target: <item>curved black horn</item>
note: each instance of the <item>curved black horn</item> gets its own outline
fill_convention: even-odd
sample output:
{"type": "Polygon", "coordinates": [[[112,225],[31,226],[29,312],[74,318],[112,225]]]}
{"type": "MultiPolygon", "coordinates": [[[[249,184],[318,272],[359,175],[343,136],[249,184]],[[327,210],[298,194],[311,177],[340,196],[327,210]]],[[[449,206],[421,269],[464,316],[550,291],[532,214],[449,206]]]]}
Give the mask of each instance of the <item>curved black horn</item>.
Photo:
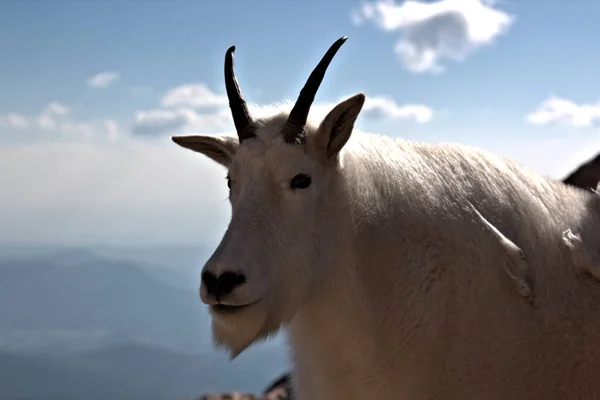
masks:
{"type": "Polygon", "coordinates": [[[303,130],[306,123],[311,106],[328,67],[333,58],[343,43],[347,40],[347,36],[343,36],[333,43],[312,72],[301,91],[299,96],[295,104],[288,117],[288,119],[283,129],[284,140],[289,143],[297,142],[303,134],[303,130]]]}
{"type": "Polygon", "coordinates": [[[255,136],[253,128],[253,120],[250,114],[246,103],[242,96],[236,77],[234,69],[234,62],[233,57],[235,50],[235,46],[231,46],[226,53],[224,70],[226,91],[233,119],[240,142],[245,139],[255,136]]]}

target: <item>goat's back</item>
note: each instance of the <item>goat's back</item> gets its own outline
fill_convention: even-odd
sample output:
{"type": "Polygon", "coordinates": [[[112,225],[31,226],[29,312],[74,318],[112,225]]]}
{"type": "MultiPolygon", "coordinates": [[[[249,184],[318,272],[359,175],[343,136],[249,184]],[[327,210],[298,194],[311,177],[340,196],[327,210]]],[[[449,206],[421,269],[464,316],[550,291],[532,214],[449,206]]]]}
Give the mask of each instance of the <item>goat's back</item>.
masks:
{"type": "Polygon", "coordinates": [[[356,350],[362,358],[356,364],[372,365],[373,370],[352,377],[358,381],[373,378],[374,370],[381,376],[381,395],[387,399],[385,382],[397,382],[399,372],[413,376],[410,392],[417,398],[473,399],[594,398],[600,391],[600,349],[596,341],[600,326],[600,282],[586,271],[600,267],[597,263],[600,246],[600,199],[590,192],[566,186],[510,161],[466,146],[422,144],[378,138],[369,139],[354,146],[343,161],[350,177],[356,232],[353,248],[357,259],[358,283],[352,290],[356,303],[348,305],[355,315],[363,313],[365,327],[361,333],[375,342],[356,350]],[[523,298],[513,286],[507,272],[511,262],[505,250],[477,219],[472,207],[523,251],[533,294],[532,303],[523,298]],[[582,253],[577,256],[565,243],[563,233],[568,229],[581,237],[582,253]]]}

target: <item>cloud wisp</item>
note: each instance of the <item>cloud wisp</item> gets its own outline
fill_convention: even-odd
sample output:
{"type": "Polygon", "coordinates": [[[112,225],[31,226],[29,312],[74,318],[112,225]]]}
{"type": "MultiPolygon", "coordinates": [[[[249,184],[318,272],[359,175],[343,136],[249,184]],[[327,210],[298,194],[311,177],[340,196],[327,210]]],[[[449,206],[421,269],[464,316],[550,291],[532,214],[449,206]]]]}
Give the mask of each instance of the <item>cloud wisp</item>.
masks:
{"type": "MultiPolygon", "coordinates": [[[[191,83],[178,86],[167,92],[163,97],[160,103],[162,107],[148,110],[141,110],[135,113],[132,134],[146,137],[190,133],[216,133],[234,130],[228,105],[227,97],[212,91],[205,83],[191,83]]],[[[370,120],[411,120],[420,124],[428,122],[434,117],[434,110],[422,104],[398,104],[391,96],[374,96],[367,98],[361,115],[370,120]]],[[[248,105],[253,115],[257,117],[265,117],[277,112],[277,105],[289,110],[294,105],[290,99],[276,104],[263,105],[250,103],[248,105]]],[[[310,118],[315,119],[322,119],[338,102],[317,102],[311,107],[310,118]]],[[[338,101],[344,100],[343,96],[338,101]]]]}
{"type": "Polygon", "coordinates": [[[104,89],[110,86],[114,83],[120,79],[120,74],[116,72],[110,71],[105,71],[107,72],[102,72],[95,75],[91,77],[87,80],[87,83],[90,87],[100,89],[104,89]]]}
{"type": "Polygon", "coordinates": [[[53,140],[58,139],[87,140],[95,138],[107,138],[110,140],[115,140],[119,137],[122,130],[114,120],[107,120],[99,122],[83,122],[73,117],[69,106],[57,101],[52,101],[45,105],[37,115],[25,115],[14,112],[10,112],[5,115],[0,115],[0,127],[4,128],[1,136],[4,138],[15,138],[16,132],[24,132],[29,134],[27,139],[34,140],[39,140],[43,138],[53,140]],[[49,137],[48,133],[54,134],[49,137]]]}
{"type": "Polygon", "coordinates": [[[600,101],[593,104],[577,104],[570,100],[556,96],[552,96],[540,104],[536,110],[526,115],[525,118],[526,122],[536,126],[557,125],[563,125],[578,128],[582,128],[596,126],[600,124],[600,101]]]}
{"type": "Polygon", "coordinates": [[[401,34],[394,49],[404,67],[412,73],[429,73],[438,74],[444,72],[443,60],[464,61],[470,54],[484,46],[489,46],[502,34],[506,33],[516,18],[496,8],[492,3],[479,0],[441,0],[436,2],[406,1],[400,5],[390,0],[384,0],[373,2],[365,2],[351,12],[351,19],[355,26],[370,22],[385,32],[401,34]]]}

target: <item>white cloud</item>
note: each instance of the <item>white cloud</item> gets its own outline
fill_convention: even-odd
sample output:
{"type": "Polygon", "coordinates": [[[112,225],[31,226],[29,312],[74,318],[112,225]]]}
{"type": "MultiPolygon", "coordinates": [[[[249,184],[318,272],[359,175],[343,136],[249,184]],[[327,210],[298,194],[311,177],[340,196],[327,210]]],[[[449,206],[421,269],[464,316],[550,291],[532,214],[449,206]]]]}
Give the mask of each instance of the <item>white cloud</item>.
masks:
{"type": "Polygon", "coordinates": [[[214,93],[205,83],[190,83],[178,86],[168,91],[162,98],[160,104],[162,108],[147,110],[141,110],[135,113],[132,131],[135,135],[148,136],[170,135],[184,133],[191,133],[199,131],[206,133],[222,131],[232,126],[227,96],[214,93]]]}
{"type": "Polygon", "coordinates": [[[65,105],[54,101],[45,106],[37,119],[37,124],[40,129],[47,131],[53,131],[68,136],[91,137],[95,131],[90,124],[84,123],[69,119],[70,113],[70,109],[65,105]]]}
{"type": "Polygon", "coordinates": [[[51,102],[43,109],[38,118],[38,126],[43,129],[48,130],[55,130],[57,127],[60,121],[64,119],[69,113],[69,108],[61,103],[55,102],[51,102]]]}
{"type": "Polygon", "coordinates": [[[430,121],[433,117],[434,113],[432,109],[424,105],[412,104],[399,105],[391,98],[383,96],[379,96],[366,99],[363,109],[363,113],[372,118],[383,119],[413,119],[419,123],[425,123],[430,121]]]}
{"type": "MultiPolygon", "coordinates": [[[[45,106],[38,115],[33,115],[27,116],[13,112],[4,116],[0,116],[0,128],[16,128],[26,132],[28,135],[20,135],[18,139],[38,140],[43,137],[44,139],[49,141],[65,139],[77,140],[82,139],[88,140],[94,138],[98,139],[107,138],[110,140],[115,140],[120,137],[120,130],[115,121],[109,120],[97,122],[83,122],[72,117],[69,107],[59,102],[53,101],[45,106]],[[54,133],[50,136],[42,136],[39,134],[54,133]]],[[[11,138],[14,133],[12,129],[0,131],[0,138],[11,138]]]]}
{"type": "Polygon", "coordinates": [[[204,108],[209,108],[228,105],[228,100],[226,95],[219,95],[215,93],[204,83],[191,83],[181,85],[170,90],[163,98],[161,104],[164,107],[181,107],[204,108]]]}
{"type": "MultiPolygon", "coordinates": [[[[418,123],[424,123],[428,122],[433,118],[434,112],[432,109],[424,105],[412,104],[405,104],[399,105],[394,99],[389,96],[375,96],[371,97],[367,97],[359,118],[365,118],[371,120],[413,120],[418,123]]],[[[351,96],[341,97],[336,102],[330,102],[314,103],[311,107],[309,116],[311,120],[317,121],[321,120],[340,102],[351,96]]],[[[265,106],[250,104],[248,105],[253,116],[265,116],[272,115],[274,111],[278,110],[277,104],[265,106]]],[[[291,110],[293,103],[290,99],[280,104],[284,109],[291,110]]]]}
{"type": "Polygon", "coordinates": [[[29,126],[29,122],[26,117],[22,116],[22,115],[17,113],[11,112],[4,116],[0,116],[0,126],[4,126],[12,128],[21,129],[27,128],[29,126]]]}
{"type": "Polygon", "coordinates": [[[403,34],[396,44],[395,50],[405,68],[414,73],[440,73],[444,71],[441,61],[445,58],[461,62],[471,53],[481,47],[493,43],[498,36],[507,31],[514,22],[514,17],[493,7],[494,2],[477,0],[441,0],[436,2],[406,1],[401,4],[396,4],[391,0],[380,0],[382,1],[362,3],[360,7],[352,11],[350,16],[353,23],[360,25],[370,20],[381,29],[390,32],[399,32],[403,34]]]}
{"type": "Polygon", "coordinates": [[[541,103],[537,110],[525,116],[526,121],[534,125],[543,125],[560,124],[579,128],[584,127],[589,127],[600,123],[600,102],[593,104],[577,104],[570,100],[553,96],[541,103]]]}
{"type": "MultiPolygon", "coordinates": [[[[227,131],[235,131],[229,108],[227,97],[216,94],[209,89],[205,84],[184,84],[169,91],[163,98],[161,103],[164,108],[160,108],[152,110],[142,110],[135,113],[132,131],[135,135],[147,136],[155,136],[188,133],[215,133],[227,131]]],[[[372,120],[391,119],[395,120],[406,119],[412,119],[419,123],[425,123],[432,119],[434,112],[427,106],[410,104],[398,105],[396,101],[388,96],[374,96],[366,99],[362,114],[367,118],[372,120]]],[[[289,111],[294,104],[290,99],[282,102],[265,105],[260,105],[249,103],[248,106],[253,116],[257,118],[269,116],[279,111],[281,106],[289,111]]],[[[322,119],[338,102],[323,102],[313,104],[310,113],[310,118],[314,120],[322,119]]]]}
{"type": "Polygon", "coordinates": [[[166,134],[171,135],[177,133],[182,133],[196,130],[206,133],[220,131],[228,127],[230,123],[229,109],[222,109],[212,113],[206,113],[202,114],[190,108],[178,108],[176,109],[160,109],[139,111],[135,114],[132,132],[137,135],[154,136],[166,134]]]}
{"type": "Polygon", "coordinates": [[[120,79],[120,74],[116,72],[108,71],[106,72],[102,72],[95,75],[88,79],[87,82],[88,85],[94,88],[106,88],[115,82],[120,79]]]}

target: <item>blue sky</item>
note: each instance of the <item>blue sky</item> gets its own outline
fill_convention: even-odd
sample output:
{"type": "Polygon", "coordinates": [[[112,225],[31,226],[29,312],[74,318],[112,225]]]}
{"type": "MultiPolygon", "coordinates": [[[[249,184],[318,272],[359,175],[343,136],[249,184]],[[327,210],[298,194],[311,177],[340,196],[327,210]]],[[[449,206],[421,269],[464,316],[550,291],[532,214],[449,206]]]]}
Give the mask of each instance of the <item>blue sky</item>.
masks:
{"type": "Polygon", "coordinates": [[[325,112],[337,101],[362,90],[369,100],[358,124],[360,129],[417,140],[463,142],[483,147],[514,159],[550,176],[560,177],[600,149],[600,82],[597,78],[600,62],[598,49],[600,3],[592,1],[524,0],[451,0],[420,2],[302,1],[39,1],[0,1],[0,184],[7,190],[0,202],[0,219],[8,222],[0,232],[0,241],[147,243],[217,241],[226,225],[229,211],[220,167],[177,148],[166,139],[174,133],[215,133],[233,130],[223,94],[223,57],[228,46],[236,45],[236,70],[245,98],[256,107],[296,97],[303,82],[330,44],[342,35],[349,37],[330,67],[316,101],[314,113],[325,112]]]}

